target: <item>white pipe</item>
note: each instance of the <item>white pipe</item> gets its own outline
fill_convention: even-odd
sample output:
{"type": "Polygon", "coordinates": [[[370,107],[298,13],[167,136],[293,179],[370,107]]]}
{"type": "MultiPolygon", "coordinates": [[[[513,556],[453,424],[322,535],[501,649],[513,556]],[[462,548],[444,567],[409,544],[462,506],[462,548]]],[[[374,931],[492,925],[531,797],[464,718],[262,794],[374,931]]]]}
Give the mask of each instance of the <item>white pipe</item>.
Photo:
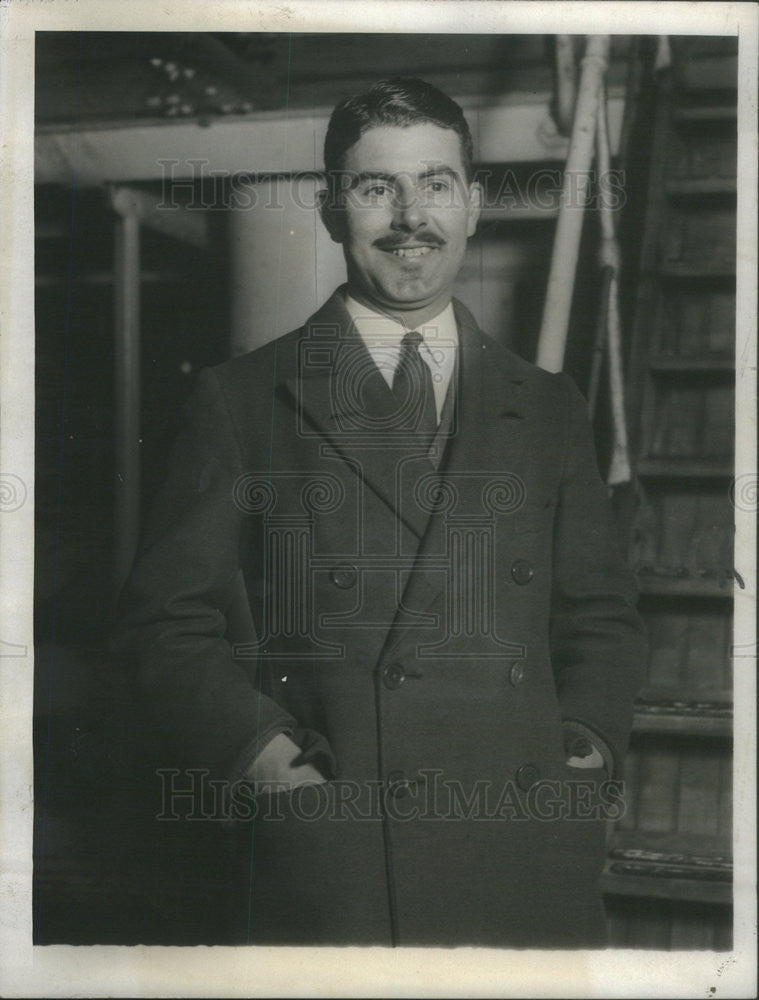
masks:
{"type": "Polygon", "coordinates": [[[548,371],[560,371],[563,366],[567,334],[584,212],[589,187],[601,81],[608,64],[610,38],[607,34],[588,37],[582,69],[575,119],[564,174],[562,200],[553,248],[546,298],[537,352],[537,364],[548,371]]]}
{"type": "Polygon", "coordinates": [[[577,94],[577,67],[575,58],[574,35],[558,34],[555,40],[556,92],[556,120],[559,131],[565,135],[569,135],[571,131],[577,94]]]}
{"type": "Polygon", "coordinates": [[[618,296],[618,277],[620,257],[619,247],[616,236],[613,210],[606,196],[609,187],[604,181],[611,168],[611,158],[606,111],[605,91],[602,85],[598,108],[597,153],[597,164],[599,179],[601,236],[601,265],[613,268],[609,290],[607,331],[609,346],[609,375],[613,433],[613,449],[607,481],[610,486],[627,482],[631,479],[624,400],[624,384],[622,366],[621,329],[618,296]]]}

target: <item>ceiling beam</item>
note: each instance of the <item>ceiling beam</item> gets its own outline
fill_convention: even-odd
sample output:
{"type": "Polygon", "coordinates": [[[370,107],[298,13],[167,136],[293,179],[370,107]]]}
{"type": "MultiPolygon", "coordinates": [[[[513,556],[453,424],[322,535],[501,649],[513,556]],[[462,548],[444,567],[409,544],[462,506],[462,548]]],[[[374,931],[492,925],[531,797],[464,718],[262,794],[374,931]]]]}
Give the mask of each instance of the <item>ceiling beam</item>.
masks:
{"type": "MultiPolygon", "coordinates": [[[[92,186],[107,182],[165,181],[183,179],[201,180],[242,173],[264,174],[313,172],[322,170],[322,148],[330,111],[326,109],[305,114],[264,112],[236,118],[228,117],[203,126],[193,121],[136,126],[39,130],[35,146],[36,182],[92,186]]],[[[515,100],[476,104],[461,100],[472,131],[477,163],[512,163],[536,161],[564,161],[569,141],[558,133],[549,112],[550,95],[546,93],[515,100]]],[[[620,92],[611,92],[609,104],[609,124],[613,153],[618,144],[624,100],[620,92]]]]}

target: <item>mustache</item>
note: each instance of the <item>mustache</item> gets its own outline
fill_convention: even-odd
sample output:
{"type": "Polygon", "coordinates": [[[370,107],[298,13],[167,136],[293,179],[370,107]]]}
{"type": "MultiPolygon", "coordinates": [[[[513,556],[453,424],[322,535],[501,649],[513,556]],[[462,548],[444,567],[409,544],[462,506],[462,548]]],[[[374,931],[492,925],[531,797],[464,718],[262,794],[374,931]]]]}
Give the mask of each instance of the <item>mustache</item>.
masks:
{"type": "Polygon", "coordinates": [[[432,247],[438,247],[443,245],[444,241],[433,234],[428,233],[426,234],[417,234],[413,236],[390,236],[378,239],[374,242],[374,246],[382,250],[390,251],[404,247],[410,244],[421,245],[426,245],[432,247]]]}

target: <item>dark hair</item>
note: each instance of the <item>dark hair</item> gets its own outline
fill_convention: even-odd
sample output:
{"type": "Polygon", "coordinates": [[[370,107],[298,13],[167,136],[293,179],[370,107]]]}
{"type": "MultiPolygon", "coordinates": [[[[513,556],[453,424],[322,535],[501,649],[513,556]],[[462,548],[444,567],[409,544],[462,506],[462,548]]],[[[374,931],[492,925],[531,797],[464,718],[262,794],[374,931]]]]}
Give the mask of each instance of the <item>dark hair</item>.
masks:
{"type": "Polygon", "coordinates": [[[343,165],[346,153],[368,129],[378,126],[391,126],[404,127],[427,122],[456,132],[460,139],[461,153],[467,181],[472,180],[473,144],[469,128],[460,106],[437,88],[421,79],[396,77],[375,83],[367,92],[344,99],[336,106],[331,116],[326,135],[324,149],[325,170],[331,189],[343,165]]]}

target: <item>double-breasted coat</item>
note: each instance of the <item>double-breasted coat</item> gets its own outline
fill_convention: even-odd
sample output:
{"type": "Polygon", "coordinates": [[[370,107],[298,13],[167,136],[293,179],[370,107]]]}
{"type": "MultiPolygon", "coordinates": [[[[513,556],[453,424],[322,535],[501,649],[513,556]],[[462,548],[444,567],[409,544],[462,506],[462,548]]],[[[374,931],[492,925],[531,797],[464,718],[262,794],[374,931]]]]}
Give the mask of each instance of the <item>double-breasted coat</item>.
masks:
{"type": "Polygon", "coordinates": [[[461,344],[444,427],[429,455],[394,423],[390,393],[353,326],[338,291],[300,330],[201,374],[122,599],[113,646],[130,661],[146,710],[190,766],[234,782],[273,735],[286,730],[328,779],[325,785],[237,800],[236,816],[249,852],[248,911],[253,942],[598,947],[605,940],[599,887],[606,816],[619,809],[619,794],[603,770],[568,768],[563,734],[568,726],[598,739],[619,771],[645,655],[633,584],[618,552],[582,397],[569,377],[538,370],[483,334],[463,304],[453,301],[461,344]]]}

